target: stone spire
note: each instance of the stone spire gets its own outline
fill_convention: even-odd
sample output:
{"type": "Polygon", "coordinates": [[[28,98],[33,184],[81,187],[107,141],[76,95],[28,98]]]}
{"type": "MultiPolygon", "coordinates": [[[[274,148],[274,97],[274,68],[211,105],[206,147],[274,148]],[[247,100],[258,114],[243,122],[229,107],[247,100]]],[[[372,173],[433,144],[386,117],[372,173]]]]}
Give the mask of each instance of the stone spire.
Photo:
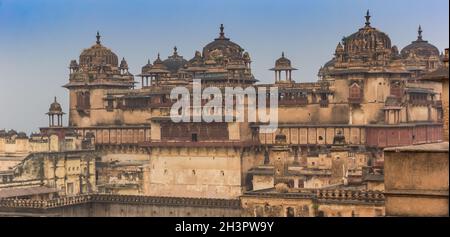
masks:
{"type": "Polygon", "coordinates": [[[96,42],[97,44],[101,44],[100,40],[101,36],[100,37],[99,31],[97,31],[96,40],[97,38],[96,42]]]}
{"type": "Polygon", "coordinates": [[[370,18],[371,18],[369,10],[367,10],[365,18],[366,19],[365,26],[368,27],[370,26],[370,18]]]}
{"type": "Polygon", "coordinates": [[[222,23],[220,26],[220,31],[219,38],[225,38],[224,27],[222,23]]]}
{"type": "Polygon", "coordinates": [[[422,37],[422,31],[423,33],[421,26],[422,25],[419,25],[418,32],[418,36],[417,41],[422,41],[423,40],[422,37]]]}

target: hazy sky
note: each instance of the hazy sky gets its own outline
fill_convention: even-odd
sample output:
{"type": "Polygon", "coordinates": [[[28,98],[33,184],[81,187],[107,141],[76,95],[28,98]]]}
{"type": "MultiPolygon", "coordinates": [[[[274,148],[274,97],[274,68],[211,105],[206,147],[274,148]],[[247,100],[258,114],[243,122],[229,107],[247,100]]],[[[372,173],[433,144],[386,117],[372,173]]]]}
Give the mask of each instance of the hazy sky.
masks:
{"type": "Polygon", "coordinates": [[[298,70],[293,73],[293,78],[299,82],[316,81],[318,68],[332,58],[336,45],[342,38],[356,31],[364,25],[365,10],[370,9],[372,25],[389,35],[393,43],[400,49],[416,39],[418,24],[422,25],[424,38],[442,50],[449,46],[449,0],[441,0],[282,0],[163,0],[157,1],[117,0],[0,0],[0,128],[21,130],[26,132],[37,131],[39,126],[47,126],[48,121],[45,114],[55,95],[67,113],[68,91],[60,86],[68,82],[68,66],[71,59],[78,59],[80,52],[94,44],[96,31],[100,30],[103,44],[113,50],[120,58],[126,57],[132,74],[137,74],[149,58],[152,62],[159,51],[164,59],[171,54],[174,46],[178,46],[178,52],[187,59],[193,58],[195,52],[217,37],[220,23],[224,23],[226,36],[249,52],[253,62],[252,67],[255,77],[263,82],[273,82],[273,74],[269,70],[283,50],[298,70]]]}

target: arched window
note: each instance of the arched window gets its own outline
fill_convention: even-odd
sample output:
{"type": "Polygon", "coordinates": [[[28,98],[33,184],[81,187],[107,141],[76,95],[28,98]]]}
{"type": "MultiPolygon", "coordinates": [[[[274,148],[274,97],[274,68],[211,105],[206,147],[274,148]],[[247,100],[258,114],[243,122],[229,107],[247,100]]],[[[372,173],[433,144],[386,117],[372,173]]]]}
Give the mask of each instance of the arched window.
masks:
{"type": "Polygon", "coordinates": [[[294,208],[290,207],[289,206],[286,210],[286,217],[295,217],[294,208]]]}
{"type": "Polygon", "coordinates": [[[350,86],[349,93],[349,97],[352,98],[360,98],[361,96],[361,90],[360,86],[356,83],[354,83],[350,86]]]}

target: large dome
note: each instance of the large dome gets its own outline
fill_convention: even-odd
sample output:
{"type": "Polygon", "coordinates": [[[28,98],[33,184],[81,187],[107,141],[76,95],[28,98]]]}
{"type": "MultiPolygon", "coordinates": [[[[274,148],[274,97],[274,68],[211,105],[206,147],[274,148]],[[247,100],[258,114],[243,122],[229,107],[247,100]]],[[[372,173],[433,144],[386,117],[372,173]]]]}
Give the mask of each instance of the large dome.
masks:
{"type": "Polygon", "coordinates": [[[210,59],[214,60],[224,58],[240,58],[242,57],[242,53],[244,50],[237,44],[231,41],[230,40],[230,39],[225,37],[223,24],[221,24],[219,37],[217,38],[212,42],[206,45],[203,49],[203,56],[206,60],[210,60],[210,59]]]}
{"type": "Polygon", "coordinates": [[[368,10],[365,19],[366,17],[366,22],[364,27],[359,29],[357,32],[343,39],[344,45],[344,51],[348,56],[357,55],[362,55],[377,51],[384,50],[391,50],[391,41],[387,34],[378,30],[370,25],[370,16],[368,10]]]}
{"type": "Polygon", "coordinates": [[[173,55],[168,57],[168,59],[164,60],[163,63],[166,67],[171,73],[175,73],[178,72],[179,69],[185,66],[188,62],[189,61],[185,60],[182,56],[178,55],[177,51],[177,47],[174,47],[174,50],[173,55]]]}
{"type": "Polygon", "coordinates": [[[422,30],[420,25],[418,31],[418,36],[417,40],[408,45],[401,50],[401,57],[406,58],[413,54],[419,57],[428,58],[434,56],[439,57],[439,52],[438,48],[431,44],[427,41],[422,39],[422,30]]]}
{"type": "Polygon", "coordinates": [[[116,67],[118,66],[118,58],[116,54],[109,49],[103,46],[100,41],[100,36],[98,31],[97,33],[97,39],[96,44],[87,49],[83,50],[83,52],[81,53],[79,58],[80,66],[99,65],[104,64],[116,67]]]}

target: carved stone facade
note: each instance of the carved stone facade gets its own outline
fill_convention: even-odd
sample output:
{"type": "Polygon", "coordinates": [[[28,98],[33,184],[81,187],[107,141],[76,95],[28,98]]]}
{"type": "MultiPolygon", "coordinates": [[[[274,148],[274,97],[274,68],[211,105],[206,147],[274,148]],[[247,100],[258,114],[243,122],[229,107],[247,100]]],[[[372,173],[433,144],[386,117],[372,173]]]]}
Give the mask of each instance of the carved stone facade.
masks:
{"type": "MultiPolygon", "coordinates": [[[[363,173],[363,169],[378,170],[377,176],[383,176],[383,148],[396,146],[442,142],[443,100],[442,84],[419,78],[441,66],[439,51],[423,39],[421,28],[417,40],[399,52],[387,34],[371,26],[369,12],[367,12],[365,25],[338,43],[332,59],[319,69],[319,81],[310,83],[296,82],[292,73],[296,68],[283,52],[272,69],[275,73],[274,83],[260,85],[252,73],[250,54],[239,45],[225,36],[224,25],[220,26],[219,36],[199,50],[189,61],[179,54],[177,46],[166,60],[159,55],[153,63],[147,62],[138,75],[140,82],[128,70],[128,64],[124,58],[119,62],[119,57],[101,43],[99,32],[95,44],[81,53],[78,61],[70,61],[69,82],[63,86],[69,90],[69,123],[66,128],[50,122],[48,127],[41,128],[41,134],[57,134],[61,138],[73,130],[84,143],[98,153],[95,182],[100,192],[111,194],[177,197],[187,197],[236,200],[243,195],[250,200],[242,208],[249,215],[288,216],[377,216],[384,215],[383,197],[366,189],[382,189],[365,183],[370,181],[363,173]],[[223,91],[225,87],[278,87],[278,129],[272,133],[262,133],[259,128],[262,122],[249,122],[177,123],[171,122],[170,109],[176,100],[170,98],[170,91],[177,86],[184,86],[192,93],[194,79],[200,79],[203,87],[214,86],[223,91]],[[298,189],[300,194],[286,194],[279,191],[298,189]],[[329,197],[329,188],[342,187],[329,197]],[[344,187],[356,186],[356,190],[346,192],[344,187]],[[271,208],[257,206],[265,202],[271,208]],[[291,202],[293,206],[282,204],[291,202]]],[[[51,109],[52,114],[62,115],[56,104],[51,109]]],[[[247,97],[242,103],[247,106],[250,102],[247,97]]],[[[202,105],[209,101],[203,98],[202,105]]]]}

